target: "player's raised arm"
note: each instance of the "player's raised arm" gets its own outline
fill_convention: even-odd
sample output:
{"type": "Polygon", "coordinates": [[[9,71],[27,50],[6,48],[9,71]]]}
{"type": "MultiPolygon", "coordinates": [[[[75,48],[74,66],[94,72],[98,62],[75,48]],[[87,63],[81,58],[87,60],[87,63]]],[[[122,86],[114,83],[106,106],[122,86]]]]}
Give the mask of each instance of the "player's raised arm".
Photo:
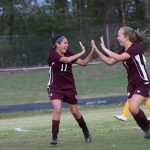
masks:
{"type": "Polygon", "coordinates": [[[60,58],[60,62],[72,62],[76,60],[82,56],[85,52],[85,48],[81,42],[79,40],[79,43],[81,47],[81,52],[77,54],[67,57],[64,56],[60,58]]]}
{"type": "Polygon", "coordinates": [[[111,58],[110,58],[106,56],[98,50],[97,46],[95,44],[94,40],[92,40],[92,47],[93,47],[95,52],[96,52],[100,59],[101,60],[106,63],[106,64],[111,65],[117,62],[115,59],[111,58]]]}
{"type": "MultiPolygon", "coordinates": [[[[92,58],[93,56],[94,51],[94,47],[92,47],[92,41],[91,42],[91,46],[92,48],[91,51],[86,58],[82,60],[82,59],[79,58],[76,62],[78,65],[82,66],[86,66],[92,58]]],[[[81,47],[84,47],[82,44],[81,42],[81,47]]]]}
{"type": "Polygon", "coordinates": [[[129,54],[125,52],[121,54],[119,54],[115,53],[108,49],[106,47],[104,43],[103,36],[101,36],[100,39],[100,45],[104,52],[106,53],[112,58],[117,61],[120,61],[125,60],[130,58],[130,55],[129,54]]]}

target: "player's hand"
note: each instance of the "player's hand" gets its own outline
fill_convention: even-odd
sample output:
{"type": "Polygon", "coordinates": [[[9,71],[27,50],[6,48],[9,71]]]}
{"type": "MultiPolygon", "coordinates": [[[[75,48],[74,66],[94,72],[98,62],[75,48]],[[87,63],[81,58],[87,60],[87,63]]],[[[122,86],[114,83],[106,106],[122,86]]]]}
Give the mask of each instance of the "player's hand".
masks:
{"type": "Polygon", "coordinates": [[[91,40],[91,46],[92,50],[90,50],[94,52],[95,47],[95,43],[94,40],[91,40]]]}
{"type": "Polygon", "coordinates": [[[103,36],[101,36],[100,39],[100,45],[103,50],[107,49],[106,48],[104,42],[103,36]]]}
{"type": "Polygon", "coordinates": [[[86,49],[85,51],[85,45],[84,47],[81,41],[79,41],[80,46],[83,53],[85,53],[86,49]]]}
{"type": "Polygon", "coordinates": [[[96,45],[95,46],[95,41],[93,40],[92,39],[91,44],[92,50],[96,52],[97,50],[98,52],[98,49],[96,45]]]}

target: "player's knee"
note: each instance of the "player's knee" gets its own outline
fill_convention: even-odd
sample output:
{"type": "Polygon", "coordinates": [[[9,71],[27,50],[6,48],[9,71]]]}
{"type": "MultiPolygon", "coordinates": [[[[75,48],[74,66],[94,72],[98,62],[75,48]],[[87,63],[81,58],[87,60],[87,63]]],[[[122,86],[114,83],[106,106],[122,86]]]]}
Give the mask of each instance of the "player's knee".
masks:
{"type": "Polygon", "coordinates": [[[131,114],[137,114],[137,113],[139,109],[138,107],[134,106],[129,106],[129,111],[130,109],[131,114]]]}
{"type": "Polygon", "coordinates": [[[76,118],[79,118],[79,112],[77,111],[71,111],[72,115],[76,118]]]}
{"type": "Polygon", "coordinates": [[[54,114],[59,115],[61,114],[61,109],[55,108],[54,109],[54,114]]]}

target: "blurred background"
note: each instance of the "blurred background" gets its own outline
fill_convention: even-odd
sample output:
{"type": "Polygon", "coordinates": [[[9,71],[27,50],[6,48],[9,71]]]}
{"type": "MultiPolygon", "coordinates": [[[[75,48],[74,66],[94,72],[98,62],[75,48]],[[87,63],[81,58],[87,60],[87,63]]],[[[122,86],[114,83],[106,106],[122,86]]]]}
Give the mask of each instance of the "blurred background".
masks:
{"type": "MultiPolygon", "coordinates": [[[[47,52],[51,45],[50,39],[53,34],[57,33],[61,33],[67,36],[71,46],[71,50],[75,52],[79,49],[78,42],[79,40],[83,41],[86,46],[90,46],[90,40],[94,39],[99,41],[99,36],[104,35],[108,47],[111,47],[112,50],[118,50],[118,42],[116,41],[117,33],[119,27],[125,25],[131,26],[135,29],[139,28],[142,30],[150,28],[150,0],[83,0],[1,0],[0,3],[0,68],[6,68],[26,66],[40,66],[47,65],[47,52]]],[[[150,48],[150,44],[146,43],[148,44],[144,44],[145,51],[148,51],[150,48]]]]}
{"type": "MultiPolygon", "coordinates": [[[[114,51],[118,51],[120,48],[116,39],[118,30],[122,25],[130,26],[135,29],[140,28],[140,30],[148,30],[147,34],[149,35],[150,23],[150,0],[73,0],[1,0],[0,3],[0,86],[0,105],[3,106],[5,105],[20,104],[43,102],[49,102],[46,90],[46,86],[48,78],[47,53],[51,46],[51,38],[53,35],[58,33],[63,34],[68,38],[71,51],[75,53],[79,52],[80,48],[78,43],[79,39],[83,42],[87,49],[86,56],[90,50],[90,40],[94,39],[99,47],[99,37],[103,34],[107,47],[114,51]]],[[[78,66],[73,68],[78,92],[79,99],[81,99],[121,96],[126,95],[126,72],[121,63],[110,67],[100,62],[97,64],[97,57],[95,54],[91,64],[88,67],[82,68],[78,66]]],[[[142,45],[147,57],[148,71],[149,69],[149,60],[150,42],[146,42],[142,45]]]]}

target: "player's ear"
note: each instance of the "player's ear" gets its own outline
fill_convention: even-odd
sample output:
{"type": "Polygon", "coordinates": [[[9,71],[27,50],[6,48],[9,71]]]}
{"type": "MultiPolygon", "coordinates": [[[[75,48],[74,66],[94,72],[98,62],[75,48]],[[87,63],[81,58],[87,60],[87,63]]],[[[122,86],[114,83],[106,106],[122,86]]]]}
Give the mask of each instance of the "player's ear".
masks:
{"type": "Polygon", "coordinates": [[[124,34],[124,39],[125,37],[126,41],[130,40],[129,37],[130,36],[125,36],[124,34]]]}
{"type": "Polygon", "coordinates": [[[60,47],[58,46],[60,45],[57,41],[56,46],[56,47],[60,47]]]}

